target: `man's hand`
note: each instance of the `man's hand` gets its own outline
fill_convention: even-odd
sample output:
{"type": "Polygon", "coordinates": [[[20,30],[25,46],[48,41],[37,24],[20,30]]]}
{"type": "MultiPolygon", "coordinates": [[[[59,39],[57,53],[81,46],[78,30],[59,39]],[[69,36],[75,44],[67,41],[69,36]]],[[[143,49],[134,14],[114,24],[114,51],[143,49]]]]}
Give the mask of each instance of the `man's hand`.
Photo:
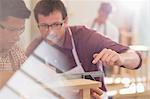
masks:
{"type": "Polygon", "coordinates": [[[101,99],[101,95],[103,94],[102,90],[101,90],[98,88],[92,88],[91,91],[91,97],[95,99],[101,99]]]}
{"type": "Polygon", "coordinates": [[[105,49],[107,48],[104,49],[99,53],[93,55],[94,59],[92,62],[94,64],[96,64],[100,59],[102,62],[102,63],[108,66],[110,66],[119,65],[119,66],[123,65],[123,61],[120,56],[120,54],[110,49],[105,49]]]}

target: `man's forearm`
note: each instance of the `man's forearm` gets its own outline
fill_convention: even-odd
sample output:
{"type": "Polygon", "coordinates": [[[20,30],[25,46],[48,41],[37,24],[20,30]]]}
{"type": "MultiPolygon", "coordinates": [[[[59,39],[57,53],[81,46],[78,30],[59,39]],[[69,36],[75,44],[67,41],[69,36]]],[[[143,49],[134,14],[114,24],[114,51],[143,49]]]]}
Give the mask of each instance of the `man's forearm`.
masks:
{"type": "Polygon", "coordinates": [[[141,60],[139,55],[134,51],[132,50],[128,50],[127,52],[120,54],[120,56],[122,60],[123,63],[122,64],[123,66],[129,69],[134,69],[138,67],[140,63],[141,60]]]}

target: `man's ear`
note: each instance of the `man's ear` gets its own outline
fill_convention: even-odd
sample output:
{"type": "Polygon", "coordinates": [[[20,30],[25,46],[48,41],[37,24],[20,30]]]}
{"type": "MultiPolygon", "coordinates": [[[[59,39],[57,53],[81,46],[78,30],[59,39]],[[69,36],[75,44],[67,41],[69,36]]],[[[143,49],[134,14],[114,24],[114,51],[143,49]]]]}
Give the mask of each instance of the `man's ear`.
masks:
{"type": "Polygon", "coordinates": [[[67,16],[64,20],[65,25],[68,25],[68,18],[67,16]]]}

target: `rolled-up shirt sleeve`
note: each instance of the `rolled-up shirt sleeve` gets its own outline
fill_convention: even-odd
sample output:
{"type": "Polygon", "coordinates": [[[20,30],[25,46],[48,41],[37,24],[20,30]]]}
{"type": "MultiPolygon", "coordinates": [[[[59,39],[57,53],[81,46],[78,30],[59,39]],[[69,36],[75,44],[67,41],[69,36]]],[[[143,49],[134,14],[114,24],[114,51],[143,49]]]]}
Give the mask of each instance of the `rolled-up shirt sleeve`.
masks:
{"type": "MultiPolygon", "coordinates": [[[[104,48],[111,49],[117,52],[118,53],[123,53],[129,50],[130,48],[127,46],[125,46],[121,44],[115,42],[111,40],[111,39],[97,33],[92,35],[91,36],[92,41],[93,40],[92,44],[94,49],[95,48],[97,53],[98,52],[99,52],[103,50],[104,48]]],[[[135,68],[133,69],[137,69],[140,68],[142,64],[142,60],[141,56],[139,52],[135,51],[139,57],[140,58],[140,62],[138,66],[135,68]]],[[[120,66],[123,67],[125,66],[120,66]]]]}

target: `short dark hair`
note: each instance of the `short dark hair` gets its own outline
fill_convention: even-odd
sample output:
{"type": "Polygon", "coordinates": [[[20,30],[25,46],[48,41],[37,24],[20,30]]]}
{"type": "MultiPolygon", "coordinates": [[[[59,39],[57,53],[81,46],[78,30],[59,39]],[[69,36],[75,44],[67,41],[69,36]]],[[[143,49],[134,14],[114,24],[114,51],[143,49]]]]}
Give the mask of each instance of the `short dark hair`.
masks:
{"type": "Polygon", "coordinates": [[[30,13],[30,11],[26,6],[23,0],[0,0],[0,20],[4,19],[10,16],[12,16],[18,18],[22,18],[23,19],[31,17],[30,16],[31,11],[30,13]]]}
{"type": "Polygon", "coordinates": [[[62,1],[60,0],[43,0],[39,1],[36,5],[34,9],[34,15],[37,22],[38,22],[38,14],[40,14],[46,16],[47,16],[51,13],[55,11],[60,11],[62,15],[62,16],[64,20],[67,16],[67,12],[65,7],[62,1]]]}
{"type": "Polygon", "coordinates": [[[102,11],[108,14],[110,14],[112,11],[112,5],[110,3],[106,2],[102,2],[100,5],[99,11],[102,11]]]}

